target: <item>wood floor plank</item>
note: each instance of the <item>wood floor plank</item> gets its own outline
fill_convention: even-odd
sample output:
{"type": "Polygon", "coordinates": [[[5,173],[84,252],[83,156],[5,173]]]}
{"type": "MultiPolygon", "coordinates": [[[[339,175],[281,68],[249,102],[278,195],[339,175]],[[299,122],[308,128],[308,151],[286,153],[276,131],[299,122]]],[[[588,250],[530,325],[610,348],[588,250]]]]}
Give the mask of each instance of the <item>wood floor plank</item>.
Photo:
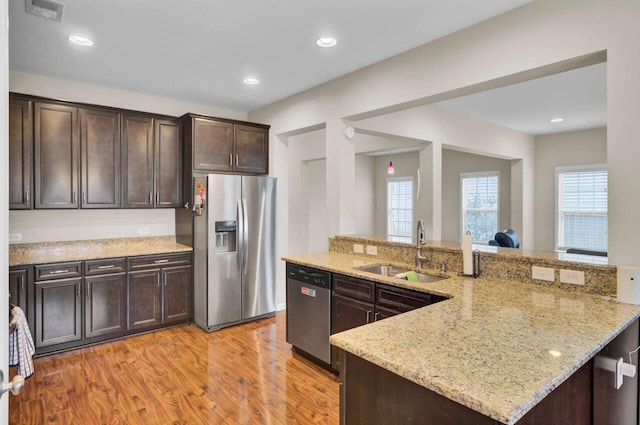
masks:
{"type": "Polygon", "coordinates": [[[208,333],[193,325],[172,328],[69,352],[35,359],[36,372],[27,382],[22,394],[10,398],[10,424],[126,424],[131,425],[206,424],[240,424],[245,425],[314,424],[335,425],[339,423],[339,389],[337,377],[291,352],[290,345],[286,343],[286,325],[284,312],[279,312],[275,317],[208,333]]]}

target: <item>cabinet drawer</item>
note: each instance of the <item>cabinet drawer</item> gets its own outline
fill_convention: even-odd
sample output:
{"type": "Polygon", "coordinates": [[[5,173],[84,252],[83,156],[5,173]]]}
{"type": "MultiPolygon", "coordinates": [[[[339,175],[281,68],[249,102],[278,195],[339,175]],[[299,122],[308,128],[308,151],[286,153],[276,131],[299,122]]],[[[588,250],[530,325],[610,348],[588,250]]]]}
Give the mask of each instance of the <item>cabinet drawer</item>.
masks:
{"type": "Polygon", "coordinates": [[[428,305],[434,302],[432,298],[431,294],[399,288],[382,284],[378,284],[376,290],[376,304],[400,312],[405,312],[428,305]]]}
{"type": "Polygon", "coordinates": [[[115,273],[120,273],[126,271],[126,263],[125,258],[112,258],[110,259],[105,259],[85,261],[84,264],[84,272],[85,276],[98,275],[102,274],[115,273]]]}
{"type": "Polygon", "coordinates": [[[184,254],[162,255],[132,257],[128,259],[128,267],[129,271],[142,269],[183,265],[187,265],[191,264],[191,253],[182,253],[184,254]]]}
{"type": "Polygon", "coordinates": [[[82,262],[71,262],[69,263],[60,263],[35,266],[35,280],[40,281],[76,277],[82,276],[82,262]]]}
{"type": "Polygon", "coordinates": [[[348,296],[357,299],[369,302],[374,302],[375,288],[375,283],[373,282],[350,277],[341,275],[334,275],[333,280],[333,288],[334,292],[348,296]]]}

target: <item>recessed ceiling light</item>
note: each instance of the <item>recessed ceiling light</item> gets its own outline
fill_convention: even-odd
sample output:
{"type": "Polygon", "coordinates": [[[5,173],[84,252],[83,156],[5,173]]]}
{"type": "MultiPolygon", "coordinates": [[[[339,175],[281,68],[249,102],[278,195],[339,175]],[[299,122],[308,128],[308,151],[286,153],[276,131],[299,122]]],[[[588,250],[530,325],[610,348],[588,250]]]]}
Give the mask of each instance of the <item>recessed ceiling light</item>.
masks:
{"type": "Polygon", "coordinates": [[[554,118],[550,120],[550,123],[559,123],[564,121],[564,118],[563,118],[557,117],[559,118],[554,118]]]}
{"type": "Polygon", "coordinates": [[[69,37],[69,41],[70,41],[75,44],[82,46],[91,46],[95,43],[92,40],[86,37],[75,34],[70,36],[69,37]]]}
{"type": "Polygon", "coordinates": [[[244,79],[243,82],[244,83],[248,85],[256,85],[260,83],[260,82],[257,78],[253,77],[248,77],[244,79]]]}
{"type": "Polygon", "coordinates": [[[316,40],[316,44],[320,47],[332,47],[336,45],[338,41],[334,38],[330,37],[322,37],[316,40]]]}

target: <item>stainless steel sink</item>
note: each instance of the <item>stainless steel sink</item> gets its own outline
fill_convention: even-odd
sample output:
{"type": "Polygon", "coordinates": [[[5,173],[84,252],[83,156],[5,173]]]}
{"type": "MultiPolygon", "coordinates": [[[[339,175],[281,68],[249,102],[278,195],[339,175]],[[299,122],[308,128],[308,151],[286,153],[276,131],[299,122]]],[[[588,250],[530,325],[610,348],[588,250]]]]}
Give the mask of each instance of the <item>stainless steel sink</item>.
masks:
{"type": "MultiPolygon", "coordinates": [[[[400,279],[406,280],[405,273],[410,270],[389,264],[375,264],[371,265],[356,267],[355,269],[360,271],[397,278],[400,279]]],[[[416,272],[419,282],[426,283],[436,282],[447,278],[444,277],[430,275],[416,272]]]]}

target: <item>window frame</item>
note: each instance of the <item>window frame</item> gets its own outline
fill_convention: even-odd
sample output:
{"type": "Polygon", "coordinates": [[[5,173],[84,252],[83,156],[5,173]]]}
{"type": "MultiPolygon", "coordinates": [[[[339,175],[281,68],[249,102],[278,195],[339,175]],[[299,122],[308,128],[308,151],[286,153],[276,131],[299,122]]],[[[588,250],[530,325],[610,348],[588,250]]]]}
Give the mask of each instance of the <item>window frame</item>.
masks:
{"type": "MultiPolygon", "coordinates": [[[[608,169],[606,163],[597,163],[595,164],[587,164],[564,166],[555,166],[554,191],[554,250],[564,252],[569,248],[580,248],[578,247],[559,247],[559,175],[564,173],[573,172],[602,171],[607,171],[607,221],[608,219],[608,169]]],[[[608,250],[608,222],[607,224],[607,252],[608,250]]]]}
{"type": "MultiPolygon", "coordinates": [[[[501,195],[500,197],[501,185],[500,183],[501,179],[500,170],[492,170],[494,171],[470,172],[460,173],[460,219],[459,223],[460,227],[460,241],[462,240],[462,236],[466,233],[467,229],[465,229],[465,220],[466,216],[465,211],[464,180],[468,178],[489,177],[497,177],[497,190],[496,225],[496,232],[500,231],[500,227],[501,195]]],[[[473,244],[488,245],[489,240],[483,241],[472,240],[473,244]]]]}
{"type": "Polygon", "coordinates": [[[413,176],[400,176],[396,177],[387,177],[385,182],[386,196],[386,236],[390,238],[403,238],[412,237],[412,232],[413,220],[415,209],[415,203],[414,199],[415,195],[415,180],[413,176]],[[411,205],[412,221],[409,233],[406,235],[391,234],[390,231],[392,227],[391,224],[391,214],[392,209],[390,206],[390,202],[389,183],[393,182],[411,182],[411,205]]]}

